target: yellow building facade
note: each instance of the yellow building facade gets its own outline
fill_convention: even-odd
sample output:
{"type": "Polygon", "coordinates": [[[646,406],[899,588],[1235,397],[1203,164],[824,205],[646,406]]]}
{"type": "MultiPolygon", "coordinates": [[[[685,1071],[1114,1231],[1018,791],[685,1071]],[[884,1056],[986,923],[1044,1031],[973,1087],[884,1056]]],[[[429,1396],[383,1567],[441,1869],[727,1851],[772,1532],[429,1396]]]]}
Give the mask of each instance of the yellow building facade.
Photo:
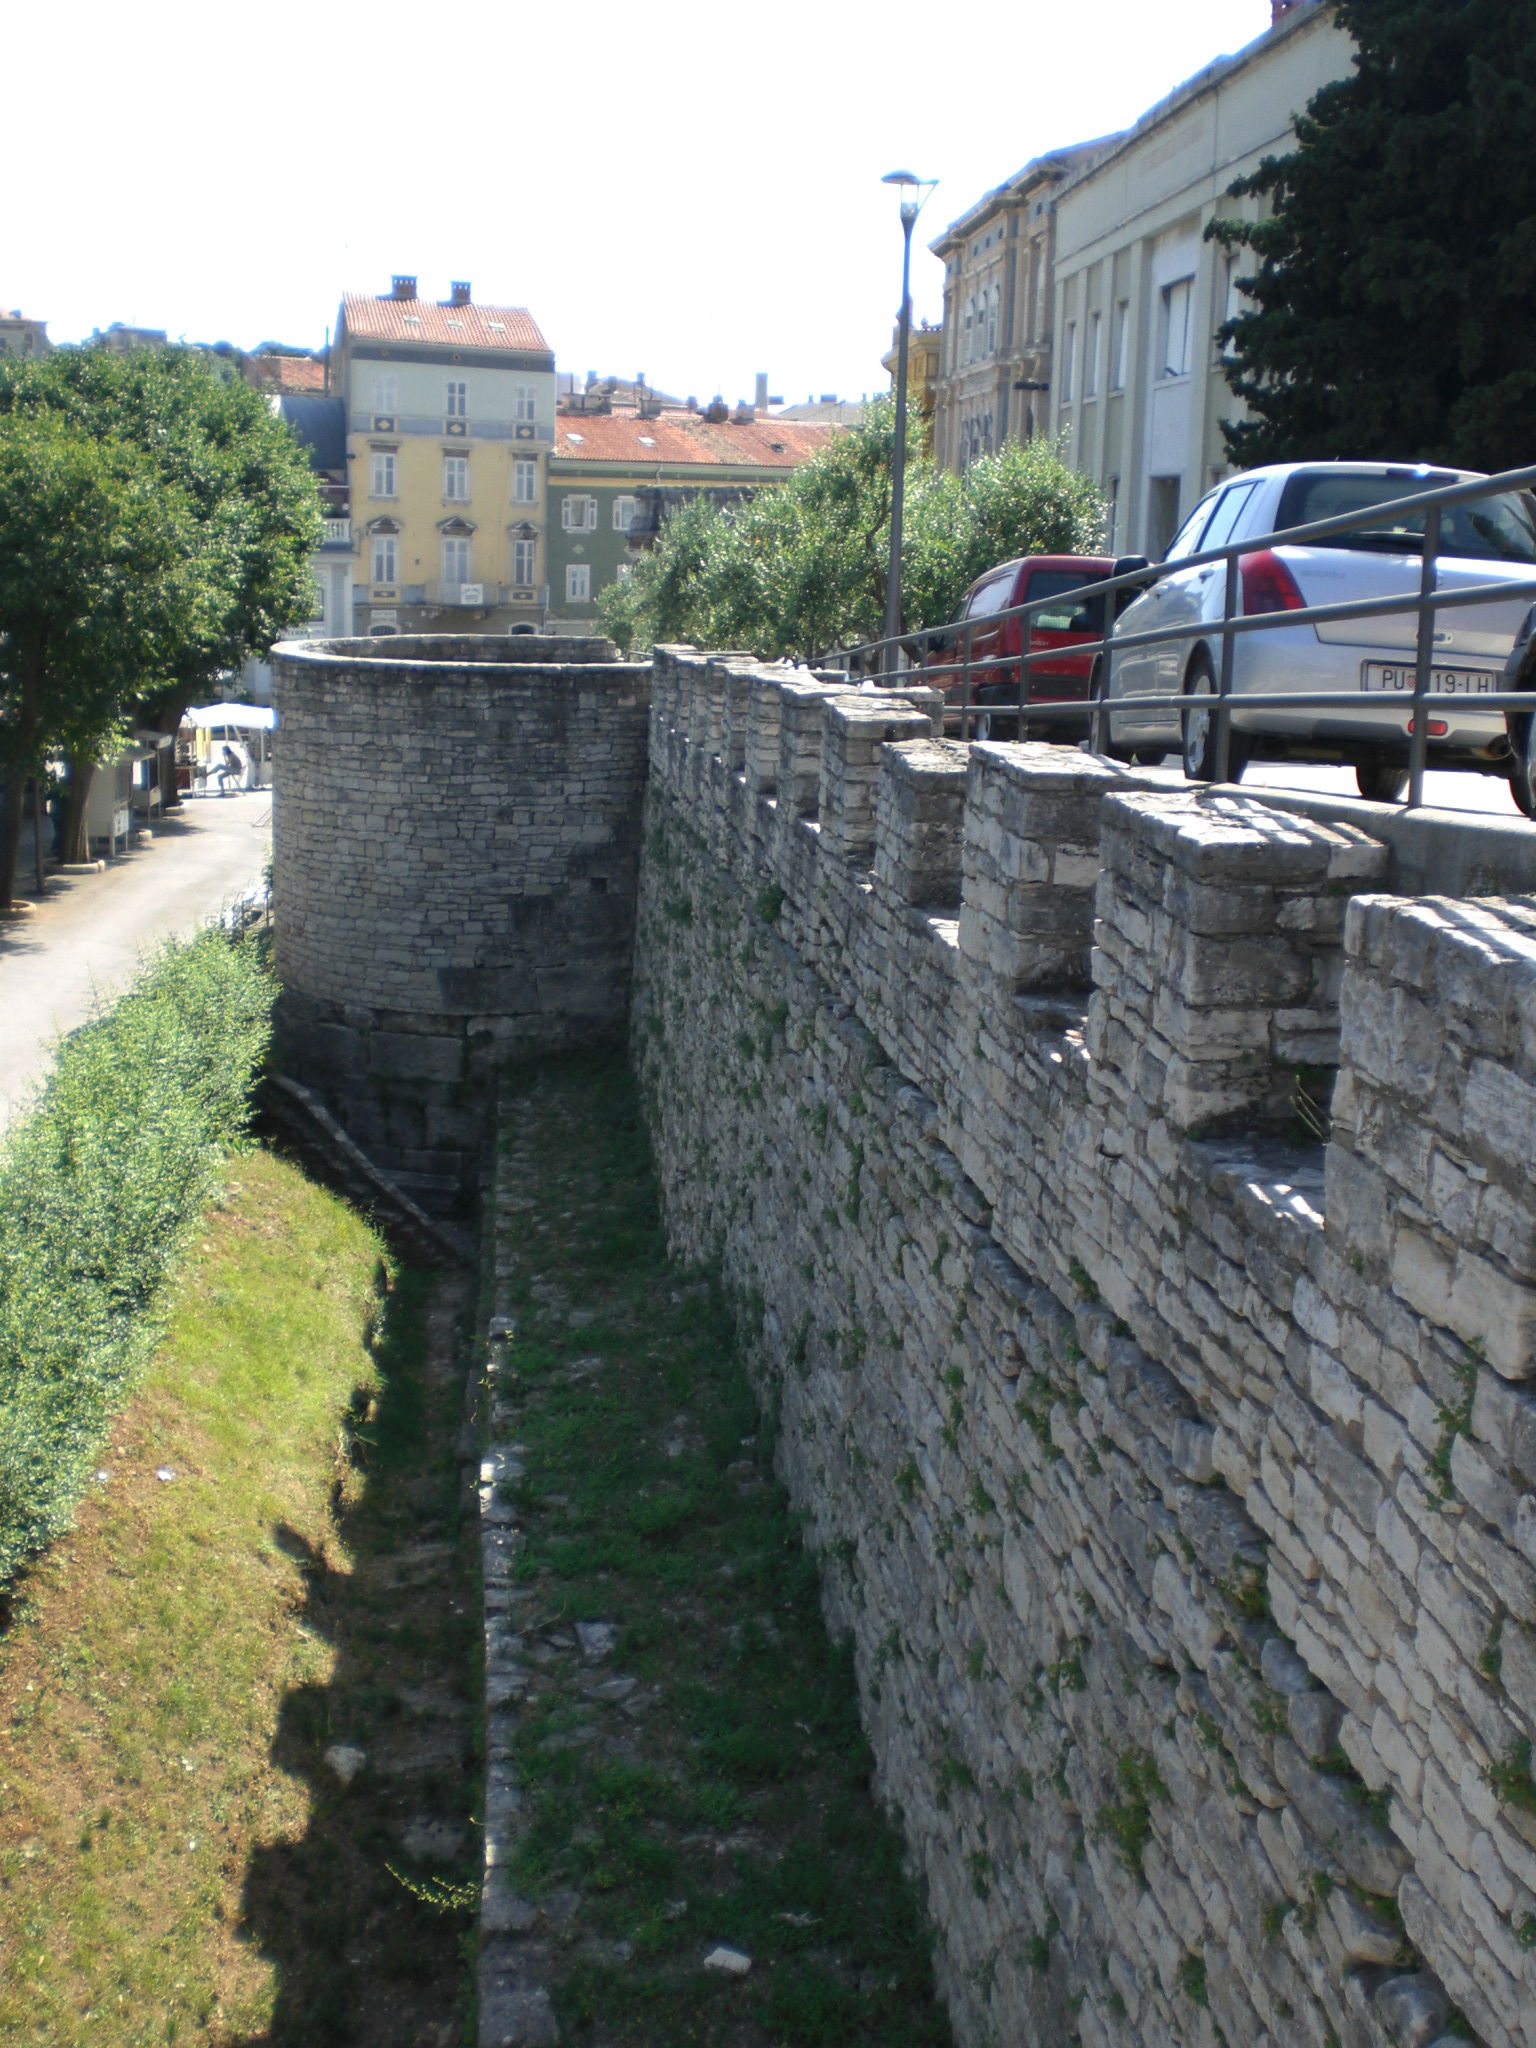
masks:
{"type": "Polygon", "coordinates": [[[454,284],[446,302],[423,302],[412,277],[396,277],[389,295],[344,297],[332,359],[332,385],[346,405],[348,490],[354,563],[354,631],[370,635],[397,632],[498,632],[544,625],[548,610],[547,464],[555,432],[554,356],[526,308],[475,305],[468,284],[454,284]]]}

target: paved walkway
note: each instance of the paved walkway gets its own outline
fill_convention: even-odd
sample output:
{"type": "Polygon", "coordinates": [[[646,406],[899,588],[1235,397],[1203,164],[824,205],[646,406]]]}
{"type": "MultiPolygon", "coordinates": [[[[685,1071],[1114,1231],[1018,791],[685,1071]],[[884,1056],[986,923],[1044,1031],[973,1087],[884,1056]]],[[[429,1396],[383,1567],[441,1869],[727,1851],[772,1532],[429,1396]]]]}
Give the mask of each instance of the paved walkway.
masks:
{"type": "Polygon", "coordinates": [[[260,879],[270,844],[271,790],[188,800],[174,817],[157,826],[154,839],[108,865],[106,872],[53,877],[31,916],[0,923],[0,1129],[22,1107],[49,1070],[57,1038],[88,1018],[98,1003],[130,979],[144,954],[165,936],[193,931],[260,879]]]}
{"type": "MultiPolygon", "coordinates": [[[[1425,777],[1425,807],[1473,814],[1507,824],[1520,818],[1506,779],[1463,772],[1431,769],[1425,777]]],[[[1260,794],[1264,788],[1289,789],[1358,798],[1359,793],[1353,769],[1319,764],[1263,762],[1251,764],[1243,776],[1242,787],[1260,794]]],[[[1166,765],[1177,766],[1177,756],[1169,755],[1166,765]]]]}

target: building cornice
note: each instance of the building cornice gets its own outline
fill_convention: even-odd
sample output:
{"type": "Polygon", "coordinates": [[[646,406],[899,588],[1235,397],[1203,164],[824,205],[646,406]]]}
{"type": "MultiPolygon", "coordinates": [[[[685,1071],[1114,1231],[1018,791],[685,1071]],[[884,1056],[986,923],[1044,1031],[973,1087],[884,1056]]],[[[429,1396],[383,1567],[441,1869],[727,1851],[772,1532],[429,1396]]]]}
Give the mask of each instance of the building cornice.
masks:
{"type": "MultiPolygon", "coordinates": [[[[1064,182],[1068,191],[1086,183],[1202,99],[1218,91],[1254,63],[1266,57],[1292,37],[1308,33],[1334,20],[1333,0],[1303,0],[1301,4],[1236,53],[1217,58],[1151,108],[1123,135],[1110,139],[1092,161],[1075,167],[1064,182]]],[[[1289,117],[1280,133],[1290,133],[1289,117]]]]}
{"type": "Polygon", "coordinates": [[[459,366],[553,374],[555,358],[551,351],[496,350],[478,346],[452,347],[445,344],[382,342],[371,339],[355,341],[343,335],[339,345],[346,359],[353,362],[378,361],[435,366],[459,366]]]}

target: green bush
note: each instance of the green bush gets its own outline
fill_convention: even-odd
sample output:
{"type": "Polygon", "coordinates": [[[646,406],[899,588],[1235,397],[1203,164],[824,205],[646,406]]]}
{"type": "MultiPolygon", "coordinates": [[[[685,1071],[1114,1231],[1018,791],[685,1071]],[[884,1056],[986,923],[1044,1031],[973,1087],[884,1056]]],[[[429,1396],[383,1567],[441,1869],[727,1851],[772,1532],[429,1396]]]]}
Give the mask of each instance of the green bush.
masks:
{"type": "Polygon", "coordinates": [[[109,1423],[157,1335],[155,1311],[163,1285],[215,1188],[222,1154],[246,1127],[254,1081],[265,1055],[274,986],[251,947],[213,930],[157,954],[115,1006],[67,1038],[37,1105],[0,1142],[0,1580],[68,1525],[109,1423]]]}

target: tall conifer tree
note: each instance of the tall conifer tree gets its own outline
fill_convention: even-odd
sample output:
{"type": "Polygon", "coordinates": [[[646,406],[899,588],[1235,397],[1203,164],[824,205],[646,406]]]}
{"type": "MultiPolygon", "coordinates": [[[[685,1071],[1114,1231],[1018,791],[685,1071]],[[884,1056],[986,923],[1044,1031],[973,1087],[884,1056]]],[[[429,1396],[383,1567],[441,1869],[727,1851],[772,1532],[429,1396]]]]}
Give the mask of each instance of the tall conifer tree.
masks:
{"type": "Polygon", "coordinates": [[[1251,304],[1223,327],[1228,381],[1252,416],[1225,427],[1229,455],[1239,464],[1335,456],[1427,460],[1495,471],[1536,460],[1536,11],[1531,0],[1337,0],[1337,18],[1357,43],[1352,75],[1322,88],[1298,121],[1296,150],[1265,161],[1232,192],[1266,199],[1274,210],[1260,222],[1216,221],[1207,233],[1258,258],[1257,272],[1239,278],[1251,304]]]}

